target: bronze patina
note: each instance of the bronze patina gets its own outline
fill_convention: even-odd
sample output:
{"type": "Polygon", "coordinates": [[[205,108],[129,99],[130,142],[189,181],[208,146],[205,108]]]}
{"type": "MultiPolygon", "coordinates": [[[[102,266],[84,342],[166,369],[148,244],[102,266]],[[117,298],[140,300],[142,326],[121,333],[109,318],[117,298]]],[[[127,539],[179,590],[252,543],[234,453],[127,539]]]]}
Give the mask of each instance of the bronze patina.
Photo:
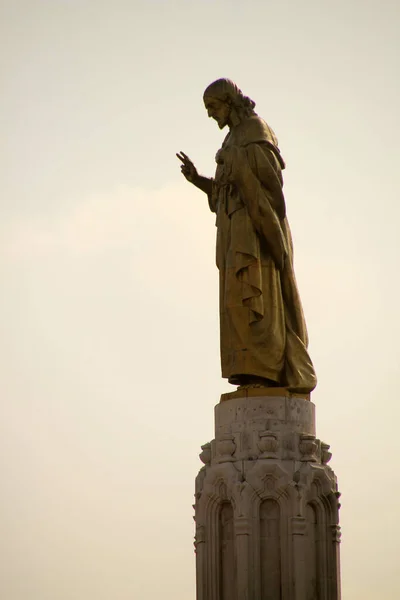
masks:
{"type": "Polygon", "coordinates": [[[215,120],[221,129],[228,127],[229,131],[216,157],[217,168],[213,179],[200,175],[190,158],[183,152],[176,154],[182,163],[181,170],[186,179],[207,194],[210,208],[216,214],[217,236],[217,266],[219,270],[220,296],[220,341],[222,376],[238,386],[282,386],[293,392],[308,393],[316,386],[316,377],[313,365],[307,350],[308,338],[302,307],[294,273],[292,240],[286,213],[282,173],[285,166],[274,131],[254,112],[255,104],[230,79],[219,79],[208,86],[204,93],[204,104],[209,116],[215,120]]]}

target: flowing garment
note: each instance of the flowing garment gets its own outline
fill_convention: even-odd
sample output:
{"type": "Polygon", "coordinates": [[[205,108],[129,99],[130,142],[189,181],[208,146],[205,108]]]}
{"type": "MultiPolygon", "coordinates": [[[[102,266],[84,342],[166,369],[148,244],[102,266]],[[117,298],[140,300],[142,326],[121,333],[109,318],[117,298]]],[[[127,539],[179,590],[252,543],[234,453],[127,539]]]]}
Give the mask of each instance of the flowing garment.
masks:
{"type": "Polygon", "coordinates": [[[211,210],[216,213],[217,236],[216,259],[220,277],[220,339],[222,376],[232,383],[239,383],[241,374],[266,378],[294,392],[308,393],[316,386],[316,376],[307,349],[308,340],[306,326],[293,269],[293,252],[291,235],[286,217],[285,202],[282,190],[283,181],[281,171],[284,165],[273,133],[265,122],[256,115],[244,120],[229,133],[216,157],[218,163],[209,201],[211,210]]]}

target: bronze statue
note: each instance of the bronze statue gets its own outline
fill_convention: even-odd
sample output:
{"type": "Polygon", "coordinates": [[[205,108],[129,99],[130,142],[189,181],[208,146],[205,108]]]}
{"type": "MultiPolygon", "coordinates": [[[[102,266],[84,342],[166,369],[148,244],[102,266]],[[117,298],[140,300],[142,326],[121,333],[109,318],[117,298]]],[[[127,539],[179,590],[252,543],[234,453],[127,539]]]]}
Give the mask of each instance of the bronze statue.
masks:
{"type": "Polygon", "coordinates": [[[228,126],[229,132],[216,156],[216,173],[213,179],[201,176],[188,156],[182,152],[176,155],[182,161],[181,170],[186,179],[207,194],[211,211],[216,212],[217,238],[217,265],[220,276],[220,338],[222,377],[239,386],[280,386],[299,393],[309,393],[316,385],[316,378],[312,362],[307,351],[308,337],[293,268],[293,252],[291,235],[286,215],[282,171],[285,167],[274,132],[254,111],[255,103],[249,98],[229,79],[219,79],[208,86],[204,93],[204,103],[209,117],[215,119],[221,129],[228,126]]]}

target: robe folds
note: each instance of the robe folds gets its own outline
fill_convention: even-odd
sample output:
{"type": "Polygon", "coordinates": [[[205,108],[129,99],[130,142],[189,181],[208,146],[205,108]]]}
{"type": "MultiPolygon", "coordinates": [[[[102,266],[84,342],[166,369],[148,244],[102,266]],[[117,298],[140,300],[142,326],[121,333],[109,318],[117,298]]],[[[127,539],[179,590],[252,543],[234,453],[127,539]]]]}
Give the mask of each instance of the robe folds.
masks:
{"type": "Polygon", "coordinates": [[[294,392],[308,393],[316,386],[316,376],[307,349],[308,342],[306,326],[293,269],[293,250],[290,230],[287,222],[281,170],[284,166],[274,135],[266,123],[256,115],[244,120],[229,133],[216,157],[217,167],[209,202],[211,210],[216,213],[217,238],[216,259],[220,280],[220,340],[222,375],[232,383],[239,383],[241,374],[266,378],[294,392]]]}

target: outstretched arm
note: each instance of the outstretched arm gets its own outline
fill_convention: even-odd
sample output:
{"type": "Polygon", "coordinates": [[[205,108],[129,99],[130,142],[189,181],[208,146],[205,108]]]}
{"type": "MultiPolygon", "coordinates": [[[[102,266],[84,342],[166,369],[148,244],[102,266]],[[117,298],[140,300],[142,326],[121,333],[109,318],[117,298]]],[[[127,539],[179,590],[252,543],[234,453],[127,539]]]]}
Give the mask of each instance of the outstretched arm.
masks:
{"type": "Polygon", "coordinates": [[[212,179],[206,177],[198,174],[198,172],[192,161],[190,159],[185,153],[181,151],[182,152],[175,154],[182,163],[181,167],[181,171],[187,180],[208,195],[210,195],[212,191],[212,179]]]}

